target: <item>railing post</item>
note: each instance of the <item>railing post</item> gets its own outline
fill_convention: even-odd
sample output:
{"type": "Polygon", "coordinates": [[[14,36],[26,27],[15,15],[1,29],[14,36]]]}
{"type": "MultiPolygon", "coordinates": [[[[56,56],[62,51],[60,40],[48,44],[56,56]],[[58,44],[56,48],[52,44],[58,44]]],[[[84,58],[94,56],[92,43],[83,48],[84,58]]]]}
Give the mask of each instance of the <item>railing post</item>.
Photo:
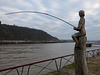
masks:
{"type": "Polygon", "coordinates": [[[86,60],[88,63],[88,52],[86,52],[86,60]]]}
{"type": "Polygon", "coordinates": [[[61,69],[62,59],[61,57],[60,60],[59,71],[59,73],[61,69]]]}
{"type": "Polygon", "coordinates": [[[17,74],[20,75],[18,69],[16,67],[17,74]]]}
{"type": "Polygon", "coordinates": [[[29,73],[31,65],[29,65],[27,73],[27,75],[29,75],[29,73]]]}
{"type": "Polygon", "coordinates": [[[94,58],[94,51],[92,51],[93,55],[94,58]]]}
{"type": "Polygon", "coordinates": [[[24,65],[22,68],[21,75],[23,75],[24,65]]]}
{"type": "Polygon", "coordinates": [[[100,55],[100,50],[98,48],[97,52],[98,51],[97,55],[100,55]]]}
{"type": "Polygon", "coordinates": [[[58,73],[59,71],[56,59],[55,58],[55,63],[57,71],[58,73]]]}

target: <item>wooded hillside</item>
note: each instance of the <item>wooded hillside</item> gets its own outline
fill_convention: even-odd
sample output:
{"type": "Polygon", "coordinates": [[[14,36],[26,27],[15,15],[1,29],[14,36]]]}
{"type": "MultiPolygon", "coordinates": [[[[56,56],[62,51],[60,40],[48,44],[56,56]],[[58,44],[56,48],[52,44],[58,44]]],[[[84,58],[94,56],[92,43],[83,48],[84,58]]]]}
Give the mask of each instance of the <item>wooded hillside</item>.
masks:
{"type": "Polygon", "coordinates": [[[39,41],[55,41],[59,40],[55,37],[54,37],[47,33],[41,30],[33,29],[25,27],[19,27],[14,25],[12,26],[13,25],[0,24],[0,40],[26,40],[39,41]]]}

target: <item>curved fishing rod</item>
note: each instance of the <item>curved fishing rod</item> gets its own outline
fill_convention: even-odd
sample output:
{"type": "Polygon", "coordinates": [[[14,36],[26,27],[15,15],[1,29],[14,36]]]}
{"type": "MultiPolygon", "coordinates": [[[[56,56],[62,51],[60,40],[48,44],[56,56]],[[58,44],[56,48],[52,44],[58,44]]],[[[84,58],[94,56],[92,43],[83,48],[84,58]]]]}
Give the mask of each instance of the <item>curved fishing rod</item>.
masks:
{"type": "Polygon", "coordinates": [[[14,14],[19,13],[37,13],[47,15],[57,19],[62,21],[73,27],[76,27],[74,26],[68,22],[62,19],[57,17],[50,14],[41,12],[31,11],[18,11],[20,12],[16,12],[6,13],[6,15],[14,14]]]}

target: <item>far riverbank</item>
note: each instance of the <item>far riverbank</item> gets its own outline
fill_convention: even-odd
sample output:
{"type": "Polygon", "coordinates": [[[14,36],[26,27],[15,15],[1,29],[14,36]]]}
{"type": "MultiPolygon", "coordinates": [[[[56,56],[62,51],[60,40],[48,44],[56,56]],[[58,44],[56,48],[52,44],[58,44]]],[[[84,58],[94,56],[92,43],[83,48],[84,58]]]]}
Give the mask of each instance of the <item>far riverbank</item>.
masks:
{"type": "Polygon", "coordinates": [[[70,42],[71,43],[75,41],[72,40],[60,40],[54,41],[56,40],[44,41],[38,41],[26,40],[0,40],[0,44],[34,44],[47,43],[66,43],[70,42]]]}

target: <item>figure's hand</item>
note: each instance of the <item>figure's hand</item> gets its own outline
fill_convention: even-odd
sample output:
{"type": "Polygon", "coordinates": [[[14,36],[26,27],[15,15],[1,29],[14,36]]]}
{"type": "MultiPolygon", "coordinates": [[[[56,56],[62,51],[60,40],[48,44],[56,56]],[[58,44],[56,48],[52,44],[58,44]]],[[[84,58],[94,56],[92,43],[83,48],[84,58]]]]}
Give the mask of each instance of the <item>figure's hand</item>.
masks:
{"type": "Polygon", "coordinates": [[[78,28],[74,27],[74,31],[75,30],[78,28]]]}

